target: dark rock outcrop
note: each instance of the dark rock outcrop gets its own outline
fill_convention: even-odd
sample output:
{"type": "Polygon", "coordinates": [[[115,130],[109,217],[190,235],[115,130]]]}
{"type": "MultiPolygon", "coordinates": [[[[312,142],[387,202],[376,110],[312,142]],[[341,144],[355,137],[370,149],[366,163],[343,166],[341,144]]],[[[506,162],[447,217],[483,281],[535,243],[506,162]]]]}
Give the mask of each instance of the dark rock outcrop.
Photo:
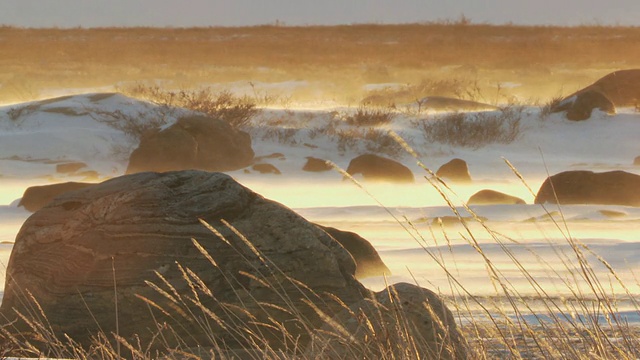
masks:
{"type": "MultiPolygon", "coordinates": [[[[468,344],[457,328],[453,315],[439,297],[430,290],[407,283],[398,283],[373,295],[370,299],[363,300],[338,314],[333,320],[343,326],[346,332],[358,345],[355,352],[361,359],[406,358],[407,350],[407,339],[416,339],[411,344],[411,356],[420,359],[443,359],[447,360],[466,359],[468,355],[468,344]]],[[[326,335],[337,331],[330,326],[325,326],[308,349],[307,354],[329,359],[340,359],[355,358],[353,346],[349,347],[336,336],[326,335]]]]}
{"type": "Polygon", "coordinates": [[[556,107],[550,111],[554,112],[567,111],[567,118],[571,120],[584,120],[589,118],[592,110],[596,108],[608,113],[615,113],[615,107],[634,107],[640,105],[640,69],[627,69],[613,72],[601,78],[592,84],[564,98],[556,107]]]}
{"type": "Polygon", "coordinates": [[[317,158],[311,157],[306,157],[307,161],[303,167],[302,169],[303,171],[312,172],[323,172],[331,170],[332,168],[331,166],[327,164],[325,160],[317,158]]]}
{"type": "Polygon", "coordinates": [[[356,271],[355,276],[359,279],[375,276],[391,275],[391,272],[384,263],[375,249],[368,241],[357,234],[352,232],[344,231],[335,228],[317,225],[330,235],[344,247],[353,257],[356,263],[356,271]]]}
{"type": "Polygon", "coordinates": [[[96,185],[92,183],[72,182],[65,182],[56,184],[37,186],[33,186],[26,189],[18,205],[23,207],[27,210],[31,212],[37,211],[49,203],[55,198],[60,195],[68,192],[96,185]]]}
{"type": "Polygon", "coordinates": [[[615,114],[616,110],[613,103],[605,94],[593,89],[585,90],[571,96],[559,102],[557,106],[550,110],[553,112],[559,112],[566,111],[566,117],[568,120],[579,121],[590,119],[593,110],[598,109],[609,114],[615,114]]]}
{"type": "Polygon", "coordinates": [[[485,189],[477,192],[470,197],[468,201],[468,205],[477,205],[500,204],[526,204],[525,201],[520,198],[492,190],[485,189]]]}
{"type": "Polygon", "coordinates": [[[261,163],[259,164],[254,164],[252,167],[253,170],[257,171],[262,174],[273,174],[280,175],[281,173],[279,169],[275,166],[271,164],[265,163],[261,163]]]}
{"type": "Polygon", "coordinates": [[[640,175],[630,173],[622,171],[615,171],[596,173],[589,171],[568,171],[559,173],[547,178],[541,186],[535,198],[535,204],[547,203],[574,204],[602,204],[636,206],[640,206],[640,175]]]}
{"type": "Polygon", "coordinates": [[[132,152],[126,174],[148,171],[163,172],[167,171],[197,169],[209,171],[228,171],[240,169],[250,165],[254,157],[249,134],[234,128],[225,121],[202,116],[192,116],[181,118],[169,128],[144,136],[137,149],[132,152]]]}
{"type": "Polygon", "coordinates": [[[601,78],[591,85],[575,93],[577,94],[593,90],[601,93],[611,100],[616,107],[632,107],[640,104],[640,69],[627,69],[613,72],[601,78]]]}
{"type": "Polygon", "coordinates": [[[365,180],[372,181],[385,181],[403,183],[409,183],[414,182],[414,176],[410,169],[398,162],[397,161],[372,154],[363,154],[351,160],[347,169],[347,173],[353,176],[354,175],[361,174],[365,180]]]}
{"type": "Polygon", "coordinates": [[[468,168],[467,163],[461,159],[456,158],[443,165],[437,170],[436,175],[443,179],[447,179],[455,183],[466,183],[471,182],[471,177],[468,168]]]}

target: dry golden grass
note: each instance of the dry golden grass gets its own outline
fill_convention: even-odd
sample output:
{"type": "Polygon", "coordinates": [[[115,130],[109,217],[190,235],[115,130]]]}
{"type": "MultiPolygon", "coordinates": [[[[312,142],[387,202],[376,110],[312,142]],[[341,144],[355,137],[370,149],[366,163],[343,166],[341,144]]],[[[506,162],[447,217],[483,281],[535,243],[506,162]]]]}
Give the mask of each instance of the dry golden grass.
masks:
{"type": "Polygon", "coordinates": [[[166,80],[173,83],[177,88],[230,81],[278,81],[301,80],[334,84],[329,89],[345,100],[360,101],[362,84],[393,82],[418,84],[425,79],[477,79],[484,90],[499,87],[500,82],[521,82],[528,96],[542,98],[563,89],[568,92],[585,85],[614,69],[640,67],[640,27],[536,27],[452,24],[411,24],[407,25],[364,25],[313,27],[290,27],[268,26],[225,28],[184,28],[25,29],[0,26],[0,101],[29,100],[40,95],[42,89],[96,87],[131,81],[166,80]]]}

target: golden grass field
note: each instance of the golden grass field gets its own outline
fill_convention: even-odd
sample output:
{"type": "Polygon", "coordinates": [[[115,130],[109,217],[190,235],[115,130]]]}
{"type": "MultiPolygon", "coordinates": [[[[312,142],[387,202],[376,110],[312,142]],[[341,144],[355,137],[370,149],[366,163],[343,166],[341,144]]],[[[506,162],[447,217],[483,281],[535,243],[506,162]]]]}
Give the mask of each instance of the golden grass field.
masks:
{"type": "MultiPolygon", "coordinates": [[[[350,103],[358,101],[364,96],[362,85],[373,83],[395,83],[414,84],[427,80],[455,79],[475,82],[489,102],[503,102],[513,95],[526,99],[541,100],[571,92],[616,69],[640,67],[640,28],[595,26],[569,27],[499,26],[452,23],[448,24],[362,25],[299,27],[264,26],[223,28],[146,28],[46,29],[0,28],[0,102],[26,101],[41,96],[43,90],[98,87],[133,82],[160,80],[177,89],[217,83],[241,81],[279,82],[296,80],[312,82],[324,97],[350,103]],[[516,89],[504,83],[521,84],[516,89]]],[[[315,93],[295,95],[303,101],[319,95],[315,93]]]]}

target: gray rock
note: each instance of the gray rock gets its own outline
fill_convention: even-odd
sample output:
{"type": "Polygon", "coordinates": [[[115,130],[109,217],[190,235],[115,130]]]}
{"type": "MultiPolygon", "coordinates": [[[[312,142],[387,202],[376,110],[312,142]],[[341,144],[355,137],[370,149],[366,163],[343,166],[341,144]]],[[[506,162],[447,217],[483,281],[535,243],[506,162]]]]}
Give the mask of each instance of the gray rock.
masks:
{"type": "Polygon", "coordinates": [[[541,186],[534,201],[537,204],[548,203],[573,204],[598,204],[640,206],[640,175],[630,173],[622,171],[615,171],[596,173],[589,171],[567,171],[559,173],[547,178],[541,186]]]}
{"type": "MultiPolygon", "coordinates": [[[[112,179],[91,187],[62,195],[35,213],[25,222],[18,235],[7,268],[7,279],[0,315],[9,322],[17,319],[14,310],[39,319],[25,295],[28,290],[39,303],[57,335],[67,334],[86,347],[100,327],[107,335],[115,331],[115,320],[118,315],[120,335],[130,340],[137,333],[142,344],[147,344],[157,331],[156,321],[168,324],[163,334],[170,344],[176,344],[175,334],[185,346],[212,346],[210,335],[230,349],[250,348],[254,346],[236,332],[240,326],[259,334],[274,348],[287,346],[278,324],[302,346],[307,342],[308,329],[322,323],[318,313],[302,301],[310,298],[323,313],[332,314],[343,308],[330,294],[348,304],[360,301],[368,292],[354,277],[356,265],[351,255],[324,231],[283,206],[246,189],[224,174],[198,171],[162,173],[141,173],[112,179]],[[195,299],[220,317],[222,326],[192,304],[189,298],[195,299]],[[214,266],[193,245],[192,238],[197,240],[218,265],[214,266]],[[145,284],[145,280],[153,280],[171,296],[164,296],[145,284]],[[187,281],[178,264],[198,275],[199,280],[187,281]],[[202,219],[218,230],[228,243],[203,226],[198,219],[202,219]],[[223,218],[250,241],[251,247],[223,223],[223,218]],[[141,301],[142,296],[166,310],[170,317],[141,301]],[[156,272],[162,275],[175,291],[159,280],[156,272]],[[116,285],[118,312],[115,311],[114,280],[116,285]],[[199,323],[191,316],[181,316],[190,312],[198,315],[199,323]],[[259,326],[253,323],[271,324],[272,328],[259,326]],[[290,277],[307,285],[303,288],[290,277]]],[[[29,329],[23,322],[17,322],[11,328],[18,332],[29,329]]]]}
{"type": "Polygon", "coordinates": [[[254,155],[249,134],[234,128],[225,121],[202,116],[182,117],[169,128],[143,136],[137,149],[132,152],[126,174],[148,171],[162,172],[167,171],[197,169],[211,171],[228,171],[237,170],[251,165],[254,155]]]}
{"type": "Polygon", "coordinates": [[[414,176],[410,169],[397,161],[372,154],[363,154],[351,160],[346,171],[351,175],[362,174],[365,180],[372,181],[383,181],[403,183],[409,183],[414,182],[414,176]]]}

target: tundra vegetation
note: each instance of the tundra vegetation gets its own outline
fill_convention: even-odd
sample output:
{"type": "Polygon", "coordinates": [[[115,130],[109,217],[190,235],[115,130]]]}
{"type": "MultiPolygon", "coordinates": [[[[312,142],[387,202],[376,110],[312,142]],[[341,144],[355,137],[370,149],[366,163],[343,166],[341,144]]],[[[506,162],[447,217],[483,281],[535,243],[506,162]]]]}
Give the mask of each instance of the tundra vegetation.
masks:
{"type": "Polygon", "coordinates": [[[30,29],[3,26],[0,31],[3,47],[0,63],[0,102],[28,101],[48,96],[48,90],[64,88],[98,88],[115,84],[125,85],[143,81],[157,81],[171,89],[197,89],[213,84],[239,82],[285,82],[294,79],[314,85],[293,94],[293,101],[317,98],[318,92],[341,102],[357,103],[371,93],[362,85],[392,83],[408,85],[399,93],[394,92],[392,100],[414,101],[417,90],[429,89],[430,95],[454,96],[491,103],[501,103],[514,92],[506,82],[522,83],[517,92],[520,98],[542,100],[558,94],[560,88],[566,95],[615,69],[640,67],[639,27],[584,26],[569,27],[496,25],[442,22],[422,24],[388,25],[363,24],[359,25],[292,27],[268,25],[251,27],[166,28],[30,29]],[[480,89],[485,98],[477,94],[480,89]]]}

